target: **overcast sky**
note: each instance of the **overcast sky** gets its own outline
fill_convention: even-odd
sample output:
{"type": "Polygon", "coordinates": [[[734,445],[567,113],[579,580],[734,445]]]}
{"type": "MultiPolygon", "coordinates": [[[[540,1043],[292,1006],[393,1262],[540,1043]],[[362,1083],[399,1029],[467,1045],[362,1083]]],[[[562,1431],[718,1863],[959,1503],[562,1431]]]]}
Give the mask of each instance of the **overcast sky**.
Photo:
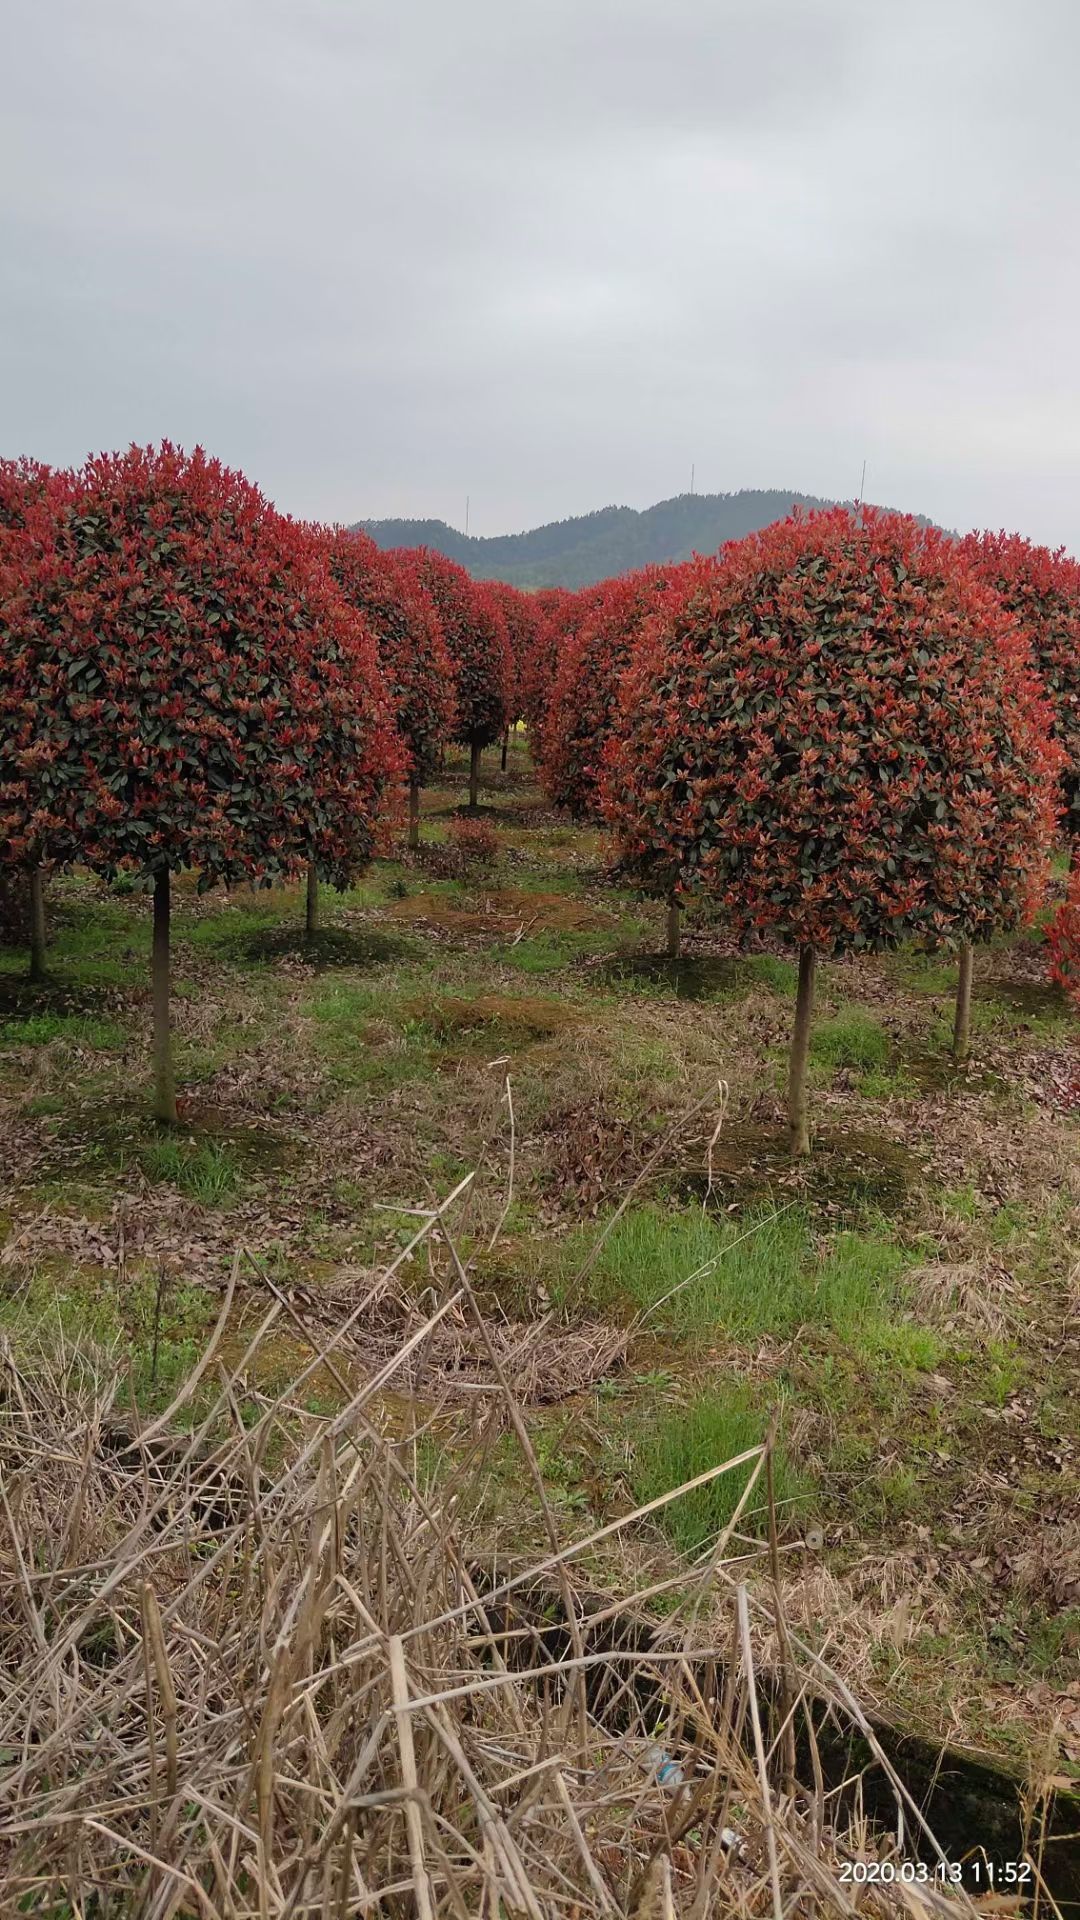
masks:
{"type": "Polygon", "coordinates": [[[1080,552],[1080,128],[1078,0],[11,0],[0,0],[0,449],[69,464],[91,451],[169,436],[238,464],[287,511],[331,520],[395,514],[437,516],[480,533],[508,531],[615,502],[643,506],[688,488],[693,461],[699,492],[768,485],[849,497],[867,460],[867,496],[959,526],[1004,524],[1080,552]]]}

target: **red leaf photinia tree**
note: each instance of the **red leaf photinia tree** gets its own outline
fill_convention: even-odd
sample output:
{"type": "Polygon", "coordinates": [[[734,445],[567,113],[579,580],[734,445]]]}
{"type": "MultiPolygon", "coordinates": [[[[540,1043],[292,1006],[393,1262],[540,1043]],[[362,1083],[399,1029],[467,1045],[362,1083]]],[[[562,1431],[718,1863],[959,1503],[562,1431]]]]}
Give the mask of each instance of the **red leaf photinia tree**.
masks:
{"type": "Polygon", "coordinates": [[[376,639],[381,669],[407,756],[409,791],[409,845],[415,848],[419,839],[419,793],[435,772],[447,741],[454,737],[457,719],[455,670],[435,606],[410,554],[382,552],[365,533],[337,528],[326,536],[330,570],[343,599],[363,618],[376,639]]]}
{"type": "Polygon", "coordinates": [[[1055,735],[1063,750],[1062,799],[1066,829],[1071,843],[1080,838],[1080,564],[1062,549],[1052,551],[1015,534],[985,532],[968,535],[960,544],[962,555],[979,571],[1029,636],[1034,662],[1047,691],[1053,713],[1055,735]]]}
{"type": "Polygon", "coordinates": [[[805,1076],[817,954],[885,948],[908,936],[962,948],[1028,919],[1044,887],[1060,757],[1050,735],[1051,718],[1023,635],[986,585],[965,566],[953,542],[905,516],[840,510],[776,524],[692,566],[668,614],[657,616],[622,684],[619,716],[605,767],[604,806],[625,862],[655,889],[714,897],[742,933],[773,929],[800,949],[800,978],[788,1088],[792,1151],[809,1151],[805,1076]]]}
{"type": "Polygon", "coordinates": [[[542,588],[535,596],[535,624],[533,638],[521,669],[520,692],[522,712],[528,733],[531,757],[539,770],[543,768],[547,750],[547,715],[555,678],[562,658],[603,589],[595,586],[576,591],[560,588],[542,588]]]}
{"type": "Polygon", "coordinates": [[[579,626],[559,660],[548,701],[542,778],[552,804],[568,808],[577,819],[597,815],[600,810],[600,781],[604,753],[617,710],[619,682],[630,662],[645,625],[677,582],[682,569],[653,567],[604,582],[590,597],[579,626]]]}
{"type": "Polygon", "coordinates": [[[155,1112],[165,1122],[176,1114],[169,1032],[169,875],[182,868],[198,868],[200,888],[239,879],[287,877],[309,867],[333,884],[345,886],[369,859],[379,813],[400,781],[403,760],[371,633],[339,596],[311,530],[281,518],[250,483],[198,450],[188,456],[169,444],[94,458],[69,481],[48,533],[25,537],[5,568],[0,618],[6,645],[0,692],[0,840],[8,860],[77,861],[108,877],[127,870],[154,891],[155,1112]]]}
{"type": "Polygon", "coordinates": [[[457,719],[454,739],[470,749],[469,811],[477,810],[480,755],[505,731],[513,699],[513,661],[506,623],[499,601],[488,583],[473,581],[464,569],[433,549],[416,548],[414,564],[435,605],[456,674],[457,719]]]}
{"type": "MultiPolygon", "coordinates": [[[[29,459],[0,460],[0,606],[5,596],[5,571],[14,591],[22,556],[34,547],[47,545],[52,535],[53,521],[64,495],[65,475],[53,473],[47,466],[29,459]]],[[[42,983],[46,970],[46,918],[41,847],[32,838],[23,845],[22,872],[18,872],[12,860],[12,850],[0,841],[0,886],[6,891],[2,911],[13,927],[25,927],[29,937],[30,981],[42,983]],[[14,890],[25,874],[25,907],[14,890]]],[[[0,623],[0,678],[11,672],[14,639],[6,624],[0,623]]]]}

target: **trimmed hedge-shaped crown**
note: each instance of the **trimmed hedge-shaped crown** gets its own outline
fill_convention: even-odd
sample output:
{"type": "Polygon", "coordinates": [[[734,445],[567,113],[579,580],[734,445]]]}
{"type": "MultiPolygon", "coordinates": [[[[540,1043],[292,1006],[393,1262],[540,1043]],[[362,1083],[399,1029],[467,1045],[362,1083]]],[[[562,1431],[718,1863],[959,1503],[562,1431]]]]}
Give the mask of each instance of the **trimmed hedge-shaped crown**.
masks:
{"type": "Polygon", "coordinates": [[[650,887],[718,897],[734,929],[774,928],[798,944],[827,950],[887,947],[903,936],[970,942],[1025,919],[1043,887],[1060,757],[1050,738],[1050,716],[1025,639],[990,590],[966,568],[953,542],[904,516],[839,510],[778,523],[690,568],[622,681],[620,710],[605,769],[604,805],[626,863],[650,887]]]}
{"type": "Polygon", "coordinates": [[[463,568],[431,548],[413,550],[418,575],[434,603],[456,674],[457,718],[453,739],[466,746],[487,747],[502,735],[509,721],[513,699],[513,659],[503,611],[488,583],[474,582],[463,568]]]}
{"type": "Polygon", "coordinates": [[[433,602],[409,556],[382,552],[369,536],[358,530],[336,529],[326,537],[330,571],[345,601],[361,616],[375,637],[381,668],[399,731],[408,753],[407,778],[418,786],[430,781],[445,743],[454,737],[457,714],[454,667],[433,602]]]}
{"type": "Polygon", "coordinates": [[[1029,635],[1034,662],[1047,691],[1052,709],[1055,735],[1066,755],[1062,771],[1062,794],[1068,832],[1074,837],[1080,834],[1080,564],[1063,550],[1052,551],[1012,533],[970,534],[961,544],[962,553],[994,588],[1005,606],[1029,635]]]}
{"type": "Polygon", "coordinates": [[[198,866],[204,887],[219,878],[290,873],[311,860],[323,877],[342,885],[370,855],[379,809],[402,773],[402,757],[369,628],[338,595],[313,532],[281,517],[248,481],[197,450],[189,456],[168,444],[93,459],[78,473],[55,481],[47,527],[41,516],[8,541],[0,575],[0,627],[4,634],[0,695],[0,837],[7,859],[79,860],[104,873],[198,866]]]}

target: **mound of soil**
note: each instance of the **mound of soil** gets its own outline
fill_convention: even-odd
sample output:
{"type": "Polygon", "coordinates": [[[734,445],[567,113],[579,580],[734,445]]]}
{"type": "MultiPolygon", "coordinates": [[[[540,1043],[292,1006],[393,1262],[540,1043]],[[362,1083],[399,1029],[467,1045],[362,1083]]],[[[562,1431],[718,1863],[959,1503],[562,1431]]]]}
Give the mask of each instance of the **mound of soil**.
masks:
{"type": "Polygon", "coordinates": [[[461,1035],[480,1034],[488,1039],[498,1036],[520,1043],[547,1039],[577,1023],[581,1016],[575,1009],[548,997],[489,994],[467,999],[452,996],[408,1002],[406,1011],[412,1018],[422,1020],[440,1039],[449,1040],[461,1035]]]}

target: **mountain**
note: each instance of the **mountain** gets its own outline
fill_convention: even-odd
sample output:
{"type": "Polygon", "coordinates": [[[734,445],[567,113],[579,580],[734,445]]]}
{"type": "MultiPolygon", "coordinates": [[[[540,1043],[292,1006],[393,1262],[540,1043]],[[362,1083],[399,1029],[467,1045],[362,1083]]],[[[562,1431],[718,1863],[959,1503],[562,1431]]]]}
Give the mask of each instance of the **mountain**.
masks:
{"type": "Polygon", "coordinates": [[[558,585],[575,588],[652,563],[684,560],[695,552],[710,554],[723,544],[788,515],[796,504],[808,509],[829,507],[838,503],[792,491],[772,489],[720,494],[683,494],[642,511],[613,506],[521,533],[491,537],[466,536],[439,520],[367,520],[359,523],[381,547],[428,545],[460,563],[475,577],[499,579],[524,588],[558,585]]]}

